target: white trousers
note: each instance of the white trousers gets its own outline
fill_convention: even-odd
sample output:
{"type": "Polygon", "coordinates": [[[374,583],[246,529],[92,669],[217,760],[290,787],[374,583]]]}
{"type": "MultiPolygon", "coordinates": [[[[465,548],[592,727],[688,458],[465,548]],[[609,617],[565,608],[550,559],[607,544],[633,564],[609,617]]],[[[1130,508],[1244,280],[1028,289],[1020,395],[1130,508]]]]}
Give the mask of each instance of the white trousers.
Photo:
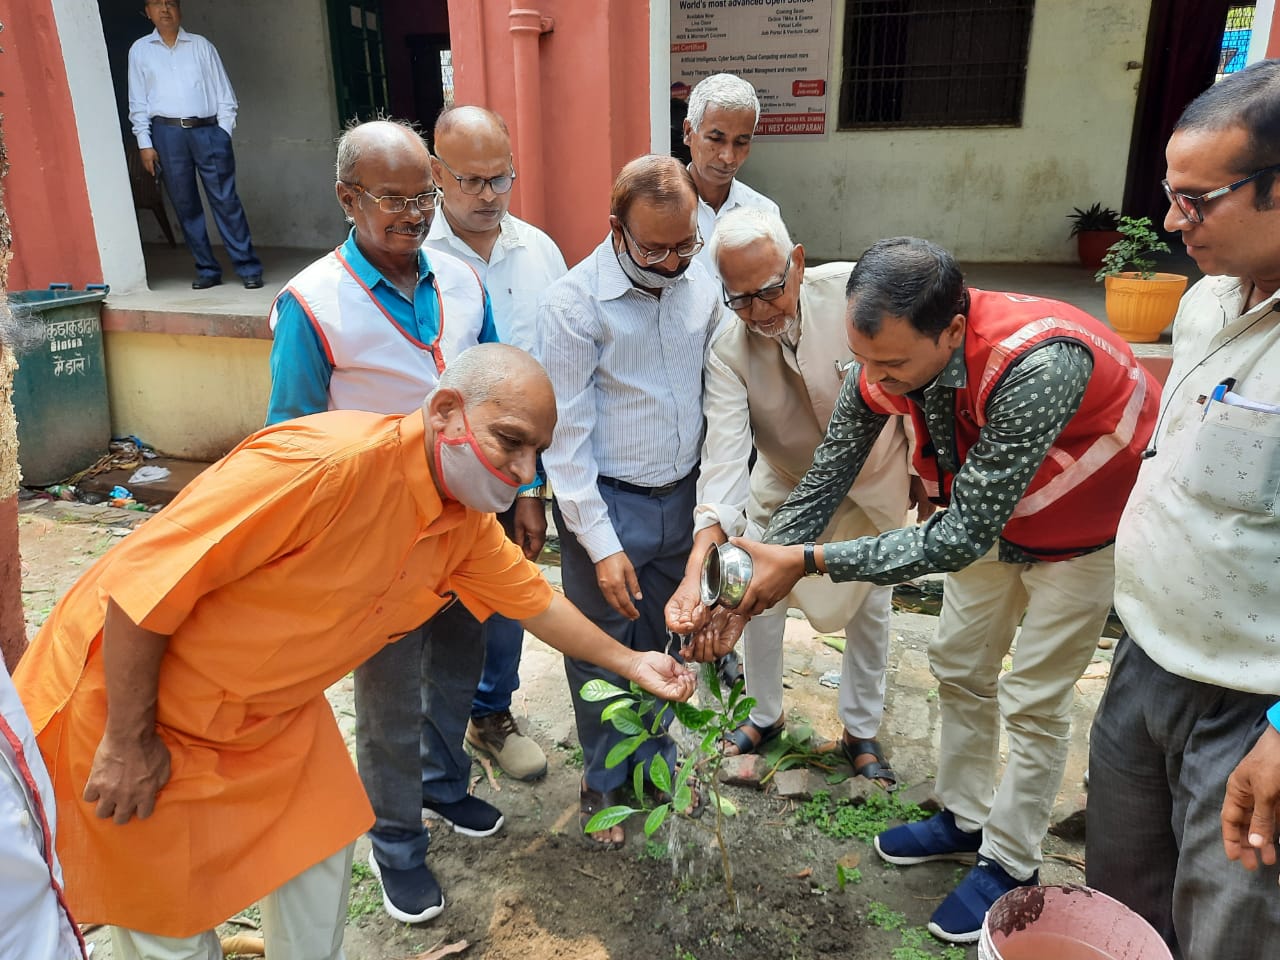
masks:
{"type": "Polygon", "coordinates": [[[1041,845],[1061,783],[1070,740],[1070,715],[1075,685],[1092,658],[1111,605],[1114,584],[1113,547],[1067,561],[1029,564],[1000,563],[994,549],[966,569],[947,575],[938,632],[929,649],[931,669],[938,680],[941,729],[936,795],[962,829],[985,831],[980,855],[998,862],[1016,878],[1027,879],[1042,863],[1041,845]],[[1001,718],[1008,736],[1008,760],[997,784],[1001,718]],[[1001,676],[1002,663],[1018,633],[1011,671],[1001,676]]]}
{"type": "MultiPolygon", "coordinates": [[[[873,586],[845,629],[846,640],[838,698],[840,716],[846,732],[855,739],[877,737],[883,713],[889,640],[889,618],[892,596],[892,586],[873,586]]],[[[770,727],[783,716],[784,633],[786,621],[785,601],[749,621],[743,636],[747,693],[757,701],[749,718],[760,727],[770,727]]]]}
{"type": "MultiPolygon", "coordinates": [[[[347,914],[353,850],[353,843],[314,865],[264,897],[259,903],[266,953],[270,960],[345,960],[342,944],[347,914]]],[[[111,927],[112,960],[220,960],[223,956],[218,936],[212,930],[186,938],[170,938],[117,927],[111,927]]]]}

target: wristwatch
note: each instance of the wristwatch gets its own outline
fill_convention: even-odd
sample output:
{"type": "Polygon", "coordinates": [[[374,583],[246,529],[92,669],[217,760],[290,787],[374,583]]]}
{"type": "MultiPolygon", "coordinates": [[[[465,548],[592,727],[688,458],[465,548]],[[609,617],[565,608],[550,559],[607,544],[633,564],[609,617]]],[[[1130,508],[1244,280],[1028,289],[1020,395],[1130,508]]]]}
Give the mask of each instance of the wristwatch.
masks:
{"type": "Polygon", "coordinates": [[[807,541],[804,545],[803,559],[804,557],[804,571],[806,576],[811,576],[818,575],[819,572],[816,561],[815,551],[816,543],[807,541]]]}
{"type": "Polygon", "coordinates": [[[546,499],[546,487],[544,483],[539,485],[522,490],[517,493],[517,498],[531,498],[546,499]]]}

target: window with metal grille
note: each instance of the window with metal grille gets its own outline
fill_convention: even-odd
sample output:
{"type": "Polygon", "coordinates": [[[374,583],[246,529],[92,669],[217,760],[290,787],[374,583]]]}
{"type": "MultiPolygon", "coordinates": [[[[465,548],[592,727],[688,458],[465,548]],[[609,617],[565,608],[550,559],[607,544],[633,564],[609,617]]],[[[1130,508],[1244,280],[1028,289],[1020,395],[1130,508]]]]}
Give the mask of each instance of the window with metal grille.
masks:
{"type": "Polygon", "coordinates": [[[839,128],[892,127],[1014,126],[1021,124],[1033,0],[846,0],[839,128]]]}

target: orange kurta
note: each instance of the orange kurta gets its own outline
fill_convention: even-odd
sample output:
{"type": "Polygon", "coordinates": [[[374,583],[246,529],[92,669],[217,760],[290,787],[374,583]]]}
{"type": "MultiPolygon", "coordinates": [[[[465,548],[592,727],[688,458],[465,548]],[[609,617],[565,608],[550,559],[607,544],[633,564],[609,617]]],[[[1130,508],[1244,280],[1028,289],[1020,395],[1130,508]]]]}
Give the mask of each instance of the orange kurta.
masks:
{"type": "Polygon", "coordinates": [[[187,936],[209,929],[359,836],[374,820],[323,691],[384,645],[418,626],[444,605],[452,591],[481,621],[495,610],[519,620],[546,610],[552,591],[492,517],[441,501],[429,474],[421,412],[401,418],[342,410],[284,423],[250,437],[92,567],[60,601],[14,675],[54,783],[59,820],[58,844],[70,908],[79,921],[110,923],[165,936],[187,936]],[[121,826],[98,818],[81,796],[107,717],[101,631],[109,596],[142,628],[172,636],[160,671],[157,728],[172,754],[172,774],[150,818],[121,826]]]}

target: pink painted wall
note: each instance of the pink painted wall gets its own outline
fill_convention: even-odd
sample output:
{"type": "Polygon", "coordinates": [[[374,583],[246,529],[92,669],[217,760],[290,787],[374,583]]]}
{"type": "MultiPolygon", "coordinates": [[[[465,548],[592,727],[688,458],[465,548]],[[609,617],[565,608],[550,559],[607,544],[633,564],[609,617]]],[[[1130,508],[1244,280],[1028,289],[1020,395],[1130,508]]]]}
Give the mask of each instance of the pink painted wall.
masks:
{"type": "MultiPolygon", "coordinates": [[[[554,30],[540,39],[542,150],[545,222],[536,224],[550,233],[571,265],[584,257],[607,232],[608,199],[612,181],[624,163],[649,150],[649,3],[645,0],[532,0],[518,5],[554,19],[554,30]]],[[[509,14],[513,0],[449,0],[449,15],[457,104],[480,104],[501,113],[509,124],[518,160],[520,132],[516,123],[516,94],[509,14]]],[[[511,210],[521,216],[522,181],[518,178],[511,210]]]]}
{"type": "Polygon", "coordinates": [[[49,283],[67,281],[78,287],[103,280],[70,91],[50,0],[24,0],[7,5],[0,79],[10,170],[6,180],[6,198],[13,231],[13,258],[9,270],[9,289],[45,288],[49,283]]]}

